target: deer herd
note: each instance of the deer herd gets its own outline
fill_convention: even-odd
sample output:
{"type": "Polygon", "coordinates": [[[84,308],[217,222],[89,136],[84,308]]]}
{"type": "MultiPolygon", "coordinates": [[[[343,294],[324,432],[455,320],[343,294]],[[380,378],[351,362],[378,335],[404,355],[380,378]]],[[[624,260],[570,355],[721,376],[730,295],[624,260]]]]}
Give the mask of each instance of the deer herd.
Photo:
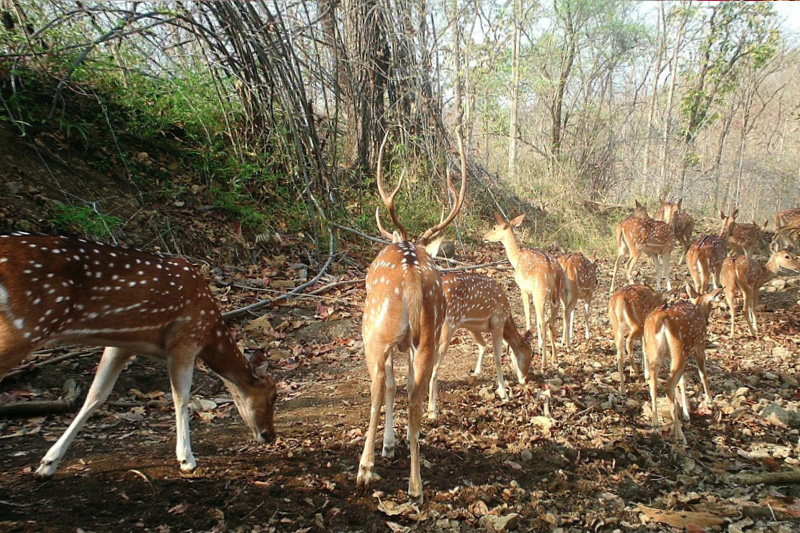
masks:
{"type": "MultiPolygon", "coordinates": [[[[176,417],[176,456],[183,471],[197,468],[189,440],[189,399],[195,358],[199,358],[224,381],[240,414],[257,441],[268,442],[275,438],[274,415],[277,392],[262,355],[247,359],[239,349],[201,272],[188,262],[131,249],[56,236],[17,234],[0,236],[0,380],[32,351],[55,341],[105,347],[85,402],[73,422],[42,459],[35,476],[51,478],[78,431],[108,396],[125,365],[137,353],[165,360],[169,375],[176,417]]],[[[367,271],[362,328],[365,361],[371,382],[369,422],[356,480],[357,492],[365,494],[374,479],[375,443],[383,406],[385,415],[382,455],[390,459],[395,453],[394,401],[397,387],[394,372],[394,357],[408,353],[408,443],[410,458],[409,499],[420,504],[423,498],[419,443],[425,396],[429,420],[437,418],[439,369],[456,330],[465,328],[480,348],[474,374],[480,374],[487,345],[483,333],[491,335],[498,396],[505,401],[511,394],[503,376],[501,357],[504,342],[512,349],[510,362],[520,384],[526,383],[533,358],[532,299],[542,376],[556,361],[556,317],[563,308],[562,349],[572,348],[575,312],[579,299],[584,303],[584,337],[590,338],[590,308],[598,283],[596,252],[588,257],[580,253],[554,254],[520,246],[513,232],[525,215],[509,220],[499,214],[482,240],[503,245],[521,295],[527,332],[519,334],[505,289],[493,278],[472,272],[441,272],[434,262],[443,232],[459,213],[466,195],[467,167],[461,135],[457,136],[462,176],[458,193],[449,174],[446,187],[454,199],[449,215],[412,241],[397,214],[394,201],[403,184],[403,173],[389,195],[382,181],[385,138],[379,150],[376,178],[378,190],[395,230],[386,231],[376,210],[377,228],[392,243],[381,250],[367,271]]],[[[633,214],[615,227],[616,249],[608,309],[616,350],[620,394],[626,394],[625,360],[629,360],[634,374],[634,343],[642,339],[642,371],[650,393],[653,429],[658,431],[657,380],[660,363],[669,361],[666,394],[676,441],[686,443],[680,421],[690,419],[683,378],[687,361],[693,356],[700,372],[706,408],[711,402],[705,366],[706,335],[712,302],[723,291],[730,315],[730,338],[735,334],[735,292],[741,292],[748,333],[758,336],[756,313],[760,287],[783,271],[800,272],[800,262],[785,249],[800,232],[800,208],[782,211],[774,216],[776,231],[769,259],[764,265],[752,256],[766,226],[736,223],[737,211],[723,215],[719,232],[692,240],[695,221],[678,203],[663,202],[654,219],[637,200],[633,214]],[[685,259],[694,286],[686,284],[687,300],[673,293],[669,274],[671,254],[677,242],[681,247],[678,265],[685,259]],[[634,282],[634,267],[642,254],[652,258],[655,268],[655,288],[634,282]],[[628,285],[614,290],[619,265],[624,259],[628,285]]]]}

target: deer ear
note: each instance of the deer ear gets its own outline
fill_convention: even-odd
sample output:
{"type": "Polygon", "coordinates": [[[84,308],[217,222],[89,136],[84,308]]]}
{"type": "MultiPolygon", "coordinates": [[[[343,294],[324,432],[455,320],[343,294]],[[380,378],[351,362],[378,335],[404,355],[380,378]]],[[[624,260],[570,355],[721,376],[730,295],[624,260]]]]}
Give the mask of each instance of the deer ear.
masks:
{"type": "Polygon", "coordinates": [[[497,224],[502,225],[506,223],[507,223],[506,219],[501,215],[495,211],[494,216],[495,220],[497,224]]]}
{"type": "Polygon", "coordinates": [[[736,210],[735,208],[731,215],[732,218],[735,218],[738,214],[739,211],[738,208],[736,210]]]}
{"type": "Polygon", "coordinates": [[[588,259],[590,262],[595,263],[597,262],[597,250],[594,250],[590,256],[589,255],[588,259]]]}
{"type": "Polygon", "coordinates": [[[643,207],[641,203],[637,200],[635,200],[635,206],[636,208],[640,208],[643,207]]]}
{"type": "Polygon", "coordinates": [[[258,349],[253,355],[250,359],[249,364],[250,368],[254,375],[261,378],[267,376],[267,371],[269,364],[268,360],[264,351],[258,349]]]}
{"type": "Polygon", "coordinates": [[[727,218],[723,211],[720,210],[720,219],[725,220],[727,218]]]}
{"type": "Polygon", "coordinates": [[[426,251],[431,257],[436,257],[438,253],[441,244],[444,239],[444,235],[424,246],[426,251]]]}
{"type": "Polygon", "coordinates": [[[676,209],[679,210],[681,209],[682,203],[682,197],[681,200],[680,198],[676,204],[676,209]]]}
{"type": "Polygon", "coordinates": [[[526,214],[522,214],[510,221],[510,224],[514,227],[518,227],[522,222],[526,214]]]}
{"type": "Polygon", "coordinates": [[[770,245],[770,250],[773,254],[774,253],[778,252],[780,248],[778,242],[776,241],[772,241],[770,245]]]}

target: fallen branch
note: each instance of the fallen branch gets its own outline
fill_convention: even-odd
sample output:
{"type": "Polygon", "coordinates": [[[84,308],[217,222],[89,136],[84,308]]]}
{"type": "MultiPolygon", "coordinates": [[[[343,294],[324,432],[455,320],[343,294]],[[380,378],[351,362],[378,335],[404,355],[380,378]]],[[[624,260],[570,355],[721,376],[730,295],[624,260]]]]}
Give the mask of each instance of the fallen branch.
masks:
{"type": "Polygon", "coordinates": [[[791,471],[769,472],[750,474],[738,474],[730,477],[731,481],[737,484],[746,486],[760,484],[776,485],[800,483],[800,471],[795,470],[791,471]]]}
{"type": "MultiPolygon", "coordinates": [[[[94,348],[92,349],[69,353],[39,362],[31,362],[11,371],[5,375],[5,379],[23,374],[47,365],[64,361],[72,358],[83,357],[96,354],[100,352],[101,348],[94,348]]],[[[37,352],[37,354],[46,353],[54,351],[52,349],[45,352],[37,352]]]]}
{"type": "Polygon", "coordinates": [[[74,411],[77,406],[77,399],[80,393],[80,387],[78,387],[74,380],[68,380],[64,387],[66,393],[61,399],[50,401],[38,401],[14,402],[0,405],[0,418],[23,417],[27,418],[74,411]]]}
{"type": "Polygon", "coordinates": [[[314,278],[307,282],[298,286],[289,292],[273,299],[265,299],[245,307],[228,312],[222,315],[226,320],[240,317],[248,313],[253,312],[278,302],[296,297],[306,288],[313,285],[322,277],[333,262],[334,254],[334,239],[332,230],[328,227],[329,236],[330,240],[329,245],[329,256],[326,262],[314,278]]]}

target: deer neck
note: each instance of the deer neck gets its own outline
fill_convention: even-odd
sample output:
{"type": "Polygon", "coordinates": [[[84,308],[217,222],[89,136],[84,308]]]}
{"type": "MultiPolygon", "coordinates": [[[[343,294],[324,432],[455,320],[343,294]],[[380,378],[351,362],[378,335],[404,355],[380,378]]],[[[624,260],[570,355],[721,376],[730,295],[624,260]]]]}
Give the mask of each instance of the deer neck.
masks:
{"type": "Polygon", "coordinates": [[[512,232],[508,232],[501,241],[505,249],[508,258],[512,266],[516,269],[521,251],[518,245],[515,237],[512,232]]]}
{"type": "Polygon", "coordinates": [[[770,281],[778,276],[781,267],[777,263],[774,256],[770,258],[770,259],[762,269],[761,282],[762,285],[770,281]]]}

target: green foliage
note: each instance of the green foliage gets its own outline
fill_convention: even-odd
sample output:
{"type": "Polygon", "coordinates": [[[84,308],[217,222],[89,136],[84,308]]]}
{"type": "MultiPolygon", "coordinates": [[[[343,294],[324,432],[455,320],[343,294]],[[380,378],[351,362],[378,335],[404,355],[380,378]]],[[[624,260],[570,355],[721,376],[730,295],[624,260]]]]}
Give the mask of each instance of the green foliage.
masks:
{"type": "Polygon", "coordinates": [[[700,44],[699,52],[700,60],[696,70],[687,76],[691,84],[682,97],[681,109],[686,121],[683,136],[692,140],[700,130],[709,126],[718,116],[709,111],[715,104],[736,90],[743,71],[759,69],[776,54],[779,35],[774,25],[774,10],[768,3],[748,2],[722,2],[710,10],[697,11],[707,16],[699,21],[702,25],[704,37],[700,44]]]}
{"type": "Polygon", "coordinates": [[[123,224],[123,220],[116,216],[104,214],[91,206],[82,206],[60,205],[56,207],[54,215],[50,222],[60,232],[64,231],[82,234],[94,238],[104,237],[114,234],[123,224]]]}

